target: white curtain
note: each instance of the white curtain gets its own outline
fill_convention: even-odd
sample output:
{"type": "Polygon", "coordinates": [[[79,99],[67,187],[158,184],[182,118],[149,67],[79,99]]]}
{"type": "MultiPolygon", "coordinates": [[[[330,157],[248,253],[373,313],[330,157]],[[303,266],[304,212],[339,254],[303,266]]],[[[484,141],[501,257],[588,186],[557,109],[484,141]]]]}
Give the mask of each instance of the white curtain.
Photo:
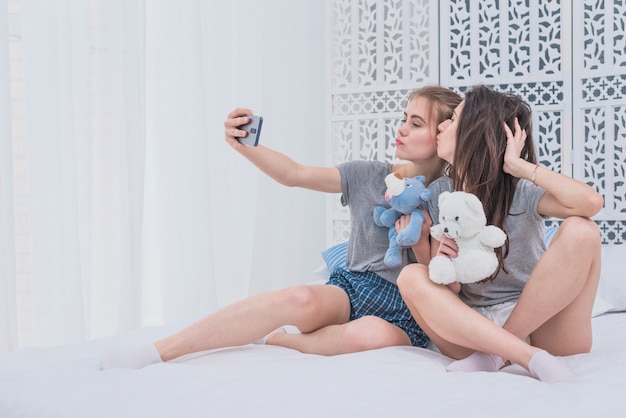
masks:
{"type": "Polygon", "coordinates": [[[325,164],[325,37],[324,2],[300,0],[240,0],[228,2],[205,0],[0,0],[0,30],[7,35],[0,46],[0,350],[78,342],[184,318],[190,320],[247,295],[312,280],[309,273],[322,261],[319,254],[325,244],[325,196],[309,191],[286,189],[266,177],[223,142],[223,119],[235,106],[249,107],[265,118],[260,142],[307,164],[325,164]]]}

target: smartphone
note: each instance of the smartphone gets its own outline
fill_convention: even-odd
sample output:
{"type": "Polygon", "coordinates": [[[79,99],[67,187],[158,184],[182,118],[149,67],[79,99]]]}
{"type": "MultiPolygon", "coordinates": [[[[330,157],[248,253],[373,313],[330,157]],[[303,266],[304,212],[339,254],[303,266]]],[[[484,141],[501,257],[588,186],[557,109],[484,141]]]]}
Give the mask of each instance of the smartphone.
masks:
{"type": "Polygon", "coordinates": [[[239,142],[246,145],[256,147],[258,144],[262,127],[263,117],[255,115],[249,115],[250,122],[244,125],[238,126],[238,129],[247,131],[248,135],[245,137],[238,137],[239,142]]]}

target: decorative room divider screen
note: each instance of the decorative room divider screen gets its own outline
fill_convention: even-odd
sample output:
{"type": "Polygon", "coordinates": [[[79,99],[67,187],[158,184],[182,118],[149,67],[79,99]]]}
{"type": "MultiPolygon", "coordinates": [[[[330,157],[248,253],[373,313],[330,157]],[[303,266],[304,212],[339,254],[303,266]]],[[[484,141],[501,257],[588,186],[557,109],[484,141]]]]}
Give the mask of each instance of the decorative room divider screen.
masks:
{"type": "MultiPolygon", "coordinates": [[[[406,94],[412,89],[428,84],[441,84],[462,93],[475,84],[487,84],[499,90],[512,92],[525,98],[533,106],[535,135],[541,164],[588,182],[604,195],[605,206],[595,219],[601,228],[604,244],[618,244],[626,241],[626,2],[622,0],[431,0],[328,0],[330,72],[328,90],[329,128],[329,161],[333,164],[352,159],[394,160],[394,137],[402,115],[406,94]]],[[[329,244],[348,239],[349,214],[335,196],[329,199],[328,212],[332,221],[328,232],[329,244]]]]}

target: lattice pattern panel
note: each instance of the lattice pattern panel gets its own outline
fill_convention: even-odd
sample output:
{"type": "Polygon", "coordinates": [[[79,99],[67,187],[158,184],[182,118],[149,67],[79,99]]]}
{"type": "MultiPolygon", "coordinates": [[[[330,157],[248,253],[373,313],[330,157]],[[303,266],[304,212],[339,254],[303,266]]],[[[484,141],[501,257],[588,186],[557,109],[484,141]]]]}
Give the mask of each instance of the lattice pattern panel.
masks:
{"type": "MultiPolygon", "coordinates": [[[[402,117],[406,98],[410,90],[426,84],[438,83],[438,48],[431,48],[437,44],[436,22],[431,19],[439,9],[436,2],[421,0],[330,0],[331,44],[331,71],[330,84],[331,106],[331,163],[335,165],[341,162],[356,159],[395,161],[395,136],[402,117]]],[[[334,195],[328,202],[333,225],[329,233],[330,241],[337,242],[345,240],[349,231],[349,214],[347,209],[342,207],[338,198],[334,195]]]]}
{"type": "MultiPolygon", "coordinates": [[[[626,0],[451,0],[443,2],[423,0],[328,0],[331,5],[331,71],[330,84],[331,108],[332,164],[356,158],[394,161],[393,143],[407,92],[421,85],[439,82],[462,93],[475,84],[488,84],[499,90],[518,94],[532,104],[534,116],[534,134],[541,164],[580,179],[597,188],[605,196],[605,208],[597,217],[605,244],[624,242],[626,215],[626,0]]],[[[329,209],[334,223],[329,234],[332,241],[345,240],[349,225],[347,212],[334,197],[329,209]]]]}
{"type": "Polygon", "coordinates": [[[584,136],[581,141],[583,149],[582,174],[587,182],[595,187],[603,193],[605,198],[604,217],[615,217],[620,220],[626,218],[626,104],[624,105],[599,105],[587,108],[582,108],[582,119],[584,130],[584,136]]]}
{"type": "Polygon", "coordinates": [[[583,5],[578,5],[583,16],[584,45],[582,45],[584,53],[583,60],[583,65],[586,70],[598,70],[608,66],[617,68],[626,67],[626,3],[622,0],[585,0],[583,5]]]}
{"type": "MultiPolygon", "coordinates": [[[[614,220],[608,221],[596,220],[601,236],[601,241],[602,245],[611,245],[626,244],[626,221],[614,220]]],[[[552,219],[545,222],[547,228],[553,225],[561,225],[561,220],[552,219]]]]}
{"type": "Polygon", "coordinates": [[[333,117],[338,117],[359,115],[387,113],[402,113],[406,97],[409,91],[407,88],[400,90],[394,90],[367,92],[339,93],[332,96],[332,109],[333,117]]]}
{"type": "Polygon", "coordinates": [[[614,221],[597,221],[599,226],[602,238],[602,244],[622,244],[626,243],[626,221],[612,220],[614,221]]]}
{"type": "Polygon", "coordinates": [[[582,100],[589,103],[597,101],[620,100],[624,100],[626,97],[626,74],[616,75],[596,77],[582,79],[582,100]]]}
{"type": "Polygon", "coordinates": [[[604,243],[623,243],[626,226],[626,0],[586,0],[574,3],[573,15],[574,26],[583,29],[573,33],[573,92],[574,113],[580,116],[574,119],[574,153],[577,157],[574,162],[575,175],[592,185],[604,195],[604,209],[597,218],[601,228],[604,243]]]}
{"type": "Polygon", "coordinates": [[[350,88],[361,90],[366,87],[404,85],[429,81],[432,67],[437,64],[436,50],[431,50],[430,44],[436,45],[436,39],[431,39],[431,26],[430,17],[437,5],[433,2],[418,0],[332,0],[331,4],[332,46],[331,68],[332,76],[332,91],[350,88]]]}
{"type": "Polygon", "coordinates": [[[457,0],[441,3],[442,13],[440,21],[442,40],[447,46],[448,56],[442,56],[444,85],[474,84],[478,80],[499,80],[517,78],[529,79],[536,74],[542,77],[562,74],[563,68],[563,52],[566,48],[563,43],[564,19],[561,1],[549,0],[483,0],[479,1],[457,0]]]}
{"type": "Polygon", "coordinates": [[[463,93],[473,85],[486,84],[497,90],[517,94],[532,104],[534,133],[540,163],[556,171],[571,174],[572,170],[570,161],[571,147],[570,125],[572,116],[570,102],[569,74],[563,72],[563,51],[569,51],[567,37],[569,28],[566,24],[568,9],[563,7],[560,1],[546,0],[492,0],[478,1],[453,0],[442,3],[440,21],[440,42],[449,53],[441,56],[441,83],[463,93]]]}

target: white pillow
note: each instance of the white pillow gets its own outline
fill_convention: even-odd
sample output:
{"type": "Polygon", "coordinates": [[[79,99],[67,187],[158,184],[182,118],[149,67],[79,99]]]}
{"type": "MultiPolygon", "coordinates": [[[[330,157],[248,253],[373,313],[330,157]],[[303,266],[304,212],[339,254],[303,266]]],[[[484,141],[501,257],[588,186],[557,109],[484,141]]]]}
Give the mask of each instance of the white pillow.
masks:
{"type": "Polygon", "coordinates": [[[613,305],[609,303],[605,300],[598,294],[597,293],[594,303],[592,311],[592,317],[594,317],[598,316],[615,309],[613,305]]]}
{"type": "Polygon", "coordinates": [[[328,280],[330,276],[330,272],[326,264],[327,263],[323,263],[320,265],[314,270],[310,273],[318,280],[328,280]]]}
{"type": "Polygon", "coordinates": [[[598,292],[598,296],[603,298],[608,304],[612,305],[609,311],[626,311],[626,244],[618,244],[616,245],[604,245],[602,248],[602,263],[601,274],[598,292]]]}

